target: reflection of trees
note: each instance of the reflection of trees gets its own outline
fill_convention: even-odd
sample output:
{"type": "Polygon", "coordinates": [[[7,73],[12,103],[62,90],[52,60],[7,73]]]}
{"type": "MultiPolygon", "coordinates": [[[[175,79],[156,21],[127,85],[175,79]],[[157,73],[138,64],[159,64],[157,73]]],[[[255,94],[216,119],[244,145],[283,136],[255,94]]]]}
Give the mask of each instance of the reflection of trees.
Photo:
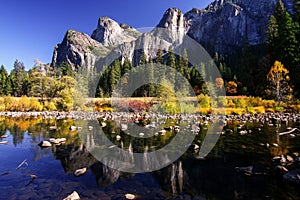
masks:
{"type": "Polygon", "coordinates": [[[276,127],[278,126],[267,126],[267,124],[264,128],[264,132],[266,133],[270,133],[267,136],[267,141],[268,141],[270,145],[269,149],[271,156],[276,157],[274,156],[286,155],[288,152],[289,142],[288,137],[285,137],[279,136],[278,132],[282,132],[286,130],[286,127],[284,126],[276,127]],[[274,147],[274,144],[278,144],[276,145],[274,147]]]}
{"type": "Polygon", "coordinates": [[[34,157],[34,161],[37,161],[43,157],[47,157],[47,156],[51,155],[52,151],[51,148],[43,149],[41,149],[38,145],[34,144],[30,147],[32,148],[30,149],[34,157]]]}
{"type": "Polygon", "coordinates": [[[4,134],[8,130],[13,137],[13,141],[14,145],[21,144],[24,138],[24,134],[27,132],[31,134],[32,142],[36,143],[45,138],[49,138],[53,137],[56,138],[63,137],[67,138],[68,143],[78,143],[78,137],[76,132],[71,132],[69,128],[72,125],[74,125],[74,121],[72,119],[64,120],[48,119],[29,117],[24,116],[22,117],[16,117],[12,118],[8,117],[0,117],[0,133],[4,134]],[[50,130],[50,126],[56,126],[59,127],[55,130],[50,130]]]}
{"type": "MultiPolygon", "coordinates": [[[[254,170],[260,168],[258,172],[266,172],[270,173],[274,167],[271,160],[272,156],[284,154],[289,150],[292,143],[287,137],[279,137],[276,132],[281,132],[285,127],[280,128],[267,126],[261,127],[263,130],[259,132],[254,132],[258,127],[255,126],[251,127],[246,124],[247,129],[252,128],[254,133],[243,135],[237,133],[220,136],[219,140],[215,147],[205,160],[197,160],[191,157],[193,151],[187,153],[176,162],[160,170],[150,173],[157,181],[165,192],[167,198],[183,194],[194,196],[204,197],[208,199],[227,199],[242,198],[255,199],[262,198],[261,194],[266,194],[270,195],[270,190],[276,190],[279,185],[267,179],[273,178],[261,175],[248,177],[235,171],[235,167],[240,167],[254,165],[254,170]],[[266,144],[267,142],[270,144],[269,148],[258,145],[261,143],[266,144]],[[271,144],[278,143],[278,147],[271,144]],[[246,148],[240,148],[243,144],[246,148]]],[[[17,118],[8,118],[0,117],[0,134],[4,134],[8,129],[13,137],[13,143],[16,145],[22,143],[26,130],[30,133],[32,140],[32,145],[31,149],[36,160],[52,153],[54,158],[60,160],[62,167],[66,173],[71,173],[80,168],[89,167],[96,179],[97,184],[101,187],[105,187],[115,183],[120,180],[129,178],[135,174],[124,173],[104,165],[96,160],[86,149],[91,149],[97,145],[97,135],[92,133],[95,129],[88,131],[81,130],[83,138],[79,138],[76,131],[69,131],[70,126],[74,124],[74,120],[68,120],[17,118]],[[40,140],[51,137],[58,138],[63,137],[67,138],[67,143],[60,146],[54,146],[48,149],[41,149],[36,145],[40,140]],[[57,130],[50,130],[50,126],[56,126],[57,130]],[[85,146],[81,143],[81,140],[86,141],[85,146]]],[[[124,160],[136,159],[132,154],[134,152],[149,152],[166,144],[172,139],[173,135],[169,132],[162,136],[157,136],[150,138],[135,138],[119,130],[117,125],[113,122],[107,121],[107,127],[104,128],[106,136],[115,144],[119,147],[131,153],[122,155],[117,152],[119,157],[123,157],[128,156],[124,160]],[[116,134],[120,134],[122,139],[118,142],[115,138],[116,134]]],[[[150,166],[159,160],[146,158],[135,164],[142,166],[150,166]]],[[[200,146],[206,133],[205,129],[201,129],[201,131],[195,138],[194,143],[200,146]]],[[[87,127],[92,124],[76,124],[78,126],[87,127]]]]}
{"type": "Polygon", "coordinates": [[[22,143],[24,138],[24,134],[25,132],[21,130],[20,129],[19,127],[15,126],[9,130],[11,135],[13,135],[13,143],[16,147],[17,144],[21,144],[22,143]]]}

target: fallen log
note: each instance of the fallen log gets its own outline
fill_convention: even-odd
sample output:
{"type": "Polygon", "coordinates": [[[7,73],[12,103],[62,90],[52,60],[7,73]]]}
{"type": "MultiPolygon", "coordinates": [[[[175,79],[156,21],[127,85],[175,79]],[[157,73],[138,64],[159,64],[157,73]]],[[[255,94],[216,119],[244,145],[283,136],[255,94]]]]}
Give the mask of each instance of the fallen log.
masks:
{"type": "Polygon", "coordinates": [[[291,134],[295,132],[300,132],[300,130],[297,128],[293,128],[292,130],[284,132],[279,133],[279,136],[291,134]]]}
{"type": "Polygon", "coordinates": [[[20,163],[16,169],[20,169],[25,163],[28,167],[28,165],[26,158],[21,164],[20,163]]]}

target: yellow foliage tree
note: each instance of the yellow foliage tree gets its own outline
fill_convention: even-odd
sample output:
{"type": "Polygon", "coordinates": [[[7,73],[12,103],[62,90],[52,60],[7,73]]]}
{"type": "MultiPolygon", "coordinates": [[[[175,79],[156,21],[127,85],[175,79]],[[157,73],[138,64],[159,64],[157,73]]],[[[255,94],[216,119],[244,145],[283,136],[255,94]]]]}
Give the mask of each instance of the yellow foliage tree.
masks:
{"type": "Polygon", "coordinates": [[[290,79],[288,75],[289,72],[284,66],[281,62],[277,61],[276,60],[274,64],[271,68],[267,76],[267,79],[269,82],[270,80],[272,93],[276,93],[274,95],[276,99],[276,100],[281,101],[283,100],[283,97],[291,93],[292,89],[291,88],[288,84],[288,82],[290,79]]]}
{"type": "Polygon", "coordinates": [[[222,78],[216,78],[215,81],[215,85],[217,89],[222,90],[224,86],[224,82],[222,78]]]}

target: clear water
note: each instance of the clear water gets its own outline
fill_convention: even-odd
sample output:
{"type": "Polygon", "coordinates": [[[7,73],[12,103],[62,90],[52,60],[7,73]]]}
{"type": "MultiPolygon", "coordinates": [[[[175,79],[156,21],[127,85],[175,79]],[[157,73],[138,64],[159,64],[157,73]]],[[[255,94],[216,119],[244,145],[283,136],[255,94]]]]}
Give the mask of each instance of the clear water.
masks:
{"type": "MultiPolygon", "coordinates": [[[[196,160],[194,150],[190,150],[174,163],[166,168],[153,172],[136,174],[124,173],[107,167],[96,160],[87,152],[76,132],[69,131],[70,126],[74,124],[74,120],[49,120],[37,118],[33,119],[14,119],[2,117],[0,121],[0,136],[6,135],[9,137],[0,139],[0,141],[8,141],[8,144],[0,144],[0,199],[63,199],[75,190],[77,191],[82,199],[125,199],[125,194],[130,193],[136,195],[136,199],[300,199],[300,186],[283,180],[282,175],[275,170],[277,164],[272,161],[273,156],[284,155],[291,155],[295,152],[300,152],[300,135],[292,139],[288,136],[278,137],[278,132],[287,130],[285,125],[278,127],[252,123],[245,124],[244,128],[253,132],[245,135],[239,135],[236,123],[228,125],[224,128],[234,130],[233,134],[222,135],[211,153],[203,160],[196,160]],[[52,138],[66,137],[67,142],[60,146],[54,146],[50,148],[42,149],[38,146],[40,140],[52,138]],[[253,175],[248,175],[237,171],[235,167],[245,167],[253,166],[253,175]],[[88,166],[88,172],[78,178],[73,175],[74,170],[88,166]],[[24,164],[21,168],[16,169],[21,162],[26,159],[28,164],[24,164]],[[50,126],[57,126],[57,130],[50,130],[50,126]],[[30,174],[37,175],[36,179],[31,179],[30,174]],[[265,146],[266,142],[271,146],[265,146]],[[271,145],[275,143],[279,145],[271,145]]],[[[294,163],[286,167],[290,169],[295,169],[300,167],[299,163],[294,163]]],[[[201,132],[195,139],[195,143],[199,142],[205,133],[201,132]]],[[[169,138],[147,142],[154,144],[159,141],[166,142],[169,138]]],[[[300,127],[295,123],[288,123],[289,127],[300,127]]]]}

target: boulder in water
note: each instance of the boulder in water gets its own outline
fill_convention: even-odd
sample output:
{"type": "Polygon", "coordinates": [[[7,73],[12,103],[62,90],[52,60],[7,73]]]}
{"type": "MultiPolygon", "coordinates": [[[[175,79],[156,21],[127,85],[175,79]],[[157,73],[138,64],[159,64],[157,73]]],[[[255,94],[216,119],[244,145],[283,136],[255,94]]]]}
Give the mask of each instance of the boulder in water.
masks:
{"type": "Polygon", "coordinates": [[[87,169],[88,168],[80,168],[82,169],[78,169],[74,172],[74,176],[78,176],[77,177],[82,175],[86,173],[87,169]]]}
{"type": "Polygon", "coordinates": [[[80,200],[80,198],[79,194],[75,191],[74,192],[62,200],[80,200]]]}
{"type": "Polygon", "coordinates": [[[39,146],[44,148],[49,147],[53,146],[52,145],[49,141],[41,141],[39,144],[39,146]]]}

